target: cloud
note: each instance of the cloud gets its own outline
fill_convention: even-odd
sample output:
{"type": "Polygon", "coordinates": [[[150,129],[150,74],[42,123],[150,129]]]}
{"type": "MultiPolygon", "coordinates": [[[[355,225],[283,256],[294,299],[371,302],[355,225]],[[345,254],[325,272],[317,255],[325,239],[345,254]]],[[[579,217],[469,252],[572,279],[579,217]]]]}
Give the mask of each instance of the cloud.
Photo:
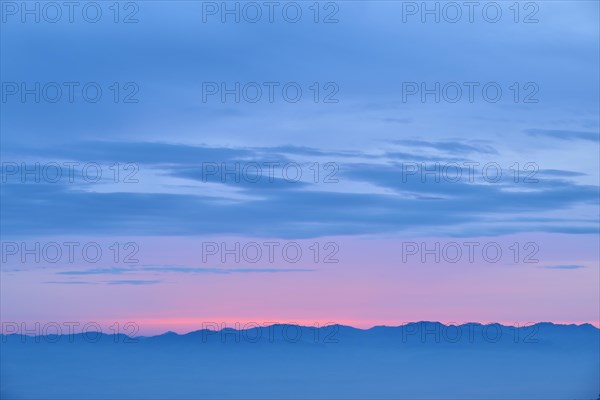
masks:
{"type": "Polygon", "coordinates": [[[107,268],[103,269],[99,268],[97,269],[86,270],[76,271],[65,271],[57,272],[58,275],[87,275],[108,274],[120,274],[126,272],[132,272],[134,269],[120,268],[107,268]]]}
{"type": "Polygon", "coordinates": [[[112,285],[136,285],[134,286],[143,285],[151,285],[160,283],[163,281],[157,280],[115,280],[113,281],[108,281],[105,283],[112,285]]]}
{"type": "Polygon", "coordinates": [[[549,269],[570,270],[586,268],[585,266],[581,265],[556,265],[552,266],[545,266],[542,268],[549,269]]]}
{"type": "Polygon", "coordinates": [[[578,172],[572,171],[561,170],[553,169],[542,169],[544,170],[539,170],[539,173],[545,175],[551,176],[566,177],[574,177],[585,176],[586,174],[578,172]]]}
{"type": "Polygon", "coordinates": [[[408,124],[412,122],[413,121],[409,118],[398,118],[390,117],[386,117],[384,118],[380,118],[380,120],[386,123],[393,124],[408,124]]]}
{"type": "Polygon", "coordinates": [[[536,137],[543,137],[560,140],[571,141],[583,141],[600,142],[600,135],[596,132],[577,131],[565,130],[557,130],[535,129],[528,129],[524,131],[529,135],[536,137]]]}
{"type": "Polygon", "coordinates": [[[55,159],[66,159],[75,161],[88,162],[92,159],[96,162],[128,162],[147,165],[199,165],[204,162],[215,162],[219,163],[246,159],[257,156],[257,152],[250,149],[225,147],[195,146],[169,143],[134,141],[112,141],[96,140],[90,141],[82,140],[72,142],[67,146],[58,145],[38,147],[34,145],[21,147],[13,146],[12,151],[20,151],[30,156],[46,157],[50,156],[55,159]]]}
{"type": "Polygon", "coordinates": [[[174,272],[185,273],[197,273],[204,274],[202,273],[215,274],[229,274],[240,273],[244,274],[251,273],[282,273],[305,272],[310,272],[315,271],[315,269],[297,268],[198,268],[192,267],[188,268],[184,267],[151,267],[143,269],[146,271],[174,272]]]}
{"type": "MultiPolygon", "coordinates": [[[[102,235],[186,235],[219,234],[290,238],[423,231],[453,230],[458,236],[467,225],[488,225],[485,230],[493,234],[530,231],[581,233],[596,233],[598,228],[593,218],[586,222],[565,217],[560,221],[551,220],[545,213],[599,203],[598,186],[578,184],[566,178],[578,176],[577,172],[552,170],[539,172],[534,183],[516,182],[507,170],[499,183],[485,182],[481,165],[470,172],[463,168],[460,180],[454,182],[440,177],[443,166],[454,158],[429,155],[414,156],[401,162],[386,153],[372,154],[336,152],[337,183],[312,182],[310,177],[297,183],[279,178],[269,181],[267,177],[255,183],[245,179],[224,179],[220,176],[202,177],[202,163],[206,160],[228,160],[242,163],[251,160],[289,160],[282,152],[296,152],[305,156],[328,153],[317,149],[284,146],[273,148],[222,148],[151,143],[104,142],[47,150],[49,154],[54,151],[70,159],[83,162],[87,157],[101,157],[108,162],[124,162],[131,160],[144,163],[140,168],[156,169],[168,178],[183,178],[198,185],[188,193],[170,192],[168,186],[161,192],[135,192],[138,184],[121,185],[109,192],[95,191],[93,185],[67,184],[22,184],[14,182],[3,183],[0,227],[5,235],[97,234],[102,235]],[[239,199],[211,193],[208,184],[232,188],[246,197],[239,199]],[[540,217],[540,222],[528,224],[526,220],[510,225],[490,225],[490,218],[501,217],[506,221],[527,217],[540,217]],[[405,168],[410,161],[414,173],[408,174],[405,168]],[[437,169],[437,177],[430,174],[437,169]]],[[[473,150],[454,145],[458,153],[473,150]]],[[[435,142],[433,146],[444,146],[443,142],[435,142]]]]}
{"type": "Polygon", "coordinates": [[[300,268],[219,268],[197,267],[178,267],[166,266],[164,267],[114,268],[96,269],[77,271],[65,271],[57,272],[58,275],[103,275],[120,274],[130,272],[169,272],[182,273],[205,274],[234,274],[239,273],[243,274],[254,273],[281,273],[304,272],[312,272],[316,269],[300,268]]]}
{"type": "Polygon", "coordinates": [[[94,285],[98,284],[121,285],[148,285],[157,284],[163,282],[160,280],[113,280],[109,281],[98,282],[86,281],[47,281],[43,283],[50,284],[55,284],[78,285],[94,285]]]}
{"type": "Polygon", "coordinates": [[[428,148],[450,153],[455,154],[481,153],[486,154],[497,154],[497,151],[491,146],[487,144],[473,142],[453,141],[436,141],[414,140],[397,140],[392,143],[405,146],[421,148],[428,148]]]}

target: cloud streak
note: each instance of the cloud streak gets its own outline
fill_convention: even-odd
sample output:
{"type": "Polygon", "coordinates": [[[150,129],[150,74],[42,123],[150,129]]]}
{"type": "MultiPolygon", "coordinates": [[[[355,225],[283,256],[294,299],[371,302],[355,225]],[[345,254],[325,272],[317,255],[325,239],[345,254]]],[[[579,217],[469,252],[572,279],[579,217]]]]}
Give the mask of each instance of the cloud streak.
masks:
{"type": "Polygon", "coordinates": [[[544,266],[543,268],[547,269],[564,270],[572,270],[586,268],[585,266],[581,265],[554,265],[552,266],[544,266]]]}
{"type": "MultiPolygon", "coordinates": [[[[178,235],[224,234],[292,238],[420,231],[454,227],[455,234],[460,234],[461,226],[486,223],[501,216],[505,220],[537,217],[539,223],[527,223],[527,218],[518,224],[488,227],[487,232],[498,234],[529,231],[596,233],[597,219],[587,221],[565,217],[559,221],[549,218],[545,213],[598,204],[599,199],[598,186],[578,184],[570,179],[580,176],[576,171],[542,170],[530,182],[514,181],[510,171],[505,171],[500,182],[491,183],[482,179],[482,166],[472,169],[473,178],[463,169],[461,179],[452,182],[442,177],[444,165],[456,162],[454,158],[406,153],[401,161],[383,153],[336,152],[329,155],[336,165],[335,183],[312,182],[312,175],[293,182],[282,178],[268,179],[264,176],[257,182],[214,174],[206,177],[202,170],[204,161],[221,159],[220,163],[276,162],[284,165],[295,154],[301,158],[305,173],[314,164],[309,157],[329,153],[317,149],[289,146],[273,148],[223,148],[135,142],[78,143],[66,148],[50,149],[58,156],[81,162],[89,158],[100,157],[107,162],[140,162],[140,170],[152,170],[169,179],[184,179],[166,186],[164,192],[137,191],[138,185],[121,185],[112,190],[97,192],[92,184],[24,184],[12,181],[5,183],[1,194],[3,206],[1,226],[5,235],[56,234],[93,234],[178,235]],[[215,187],[231,188],[247,197],[240,199],[209,191],[215,187]],[[184,184],[191,188],[184,195],[173,190],[184,184]]],[[[453,154],[480,150],[488,155],[493,153],[491,149],[468,145],[463,147],[442,142],[404,141],[405,146],[450,147],[453,154]]],[[[521,177],[530,176],[522,170],[521,177]]]]}
{"type": "Polygon", "coordinates": [[[557,130],[535,129],[528,129],[524,131],[529,135],[536,137],[541,137],[560,140],[567,141],[581,141],[600,142],[600,135],[596,132],[577,131],[565,130],[557,130]]]}
{"type": "Polygon", "coordinates": [[[191,274],[237,274],[266,273],[283,273],[306,272],[312,272],[316,269],[304,268],[220,268],[198,267],[170,267],[153,267],[115,268],[95,269],[76,271],[62,271],[55,273],[59,275],[79,276],[92,275],[117,275],[126,273],[147,272],[167,272],[191,274]]]}

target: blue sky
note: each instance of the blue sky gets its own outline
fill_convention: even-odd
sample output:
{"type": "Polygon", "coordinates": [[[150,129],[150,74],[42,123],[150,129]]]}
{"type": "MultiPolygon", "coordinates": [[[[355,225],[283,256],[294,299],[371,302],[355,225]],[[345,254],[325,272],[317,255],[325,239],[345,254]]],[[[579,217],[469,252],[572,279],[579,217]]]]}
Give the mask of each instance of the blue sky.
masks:
{"type": "MultiPolygon", "coordinates": [[[[507,230],[594,231],[599,216],[593,205],[598,199],[598,91],[597,2],[579,2],[576,8],[560,2],[544,2],[537,13],[538,23],[514,23],[506,6],[501,21],[492,25],[475,14],[475,23],[423,23],[409,15],[402,24],[402,5],[385,2],[341,2],[335,24],[314,24],[308,17],[293,25],[277,18],[275,23],[221,23],[210,15],[203,24],[201,3],[179,2],[177,7],[157,2],[141,4],[136,24],[115,24],[108,18],[96,23],[18,24],[11,20],[4,24],[2,73],[4,82],[97,82],[105,89],[102,101],[90,105],[77,97],[74,103],[20,102],[11,97],[3,104],[3,160],[138,162],[143,178],[138,184],[100,190],[54,185],[40,190],[27,187],[5,188],[6,204],[39,195],[63,199],[51,205],[55,210],[40,217],[40,232],[73,229],[73,233],[96,226],[93,220],[100,218],[103,233],[121,229],[110,225],[111,215],[120,221],[129,215],[141,223],[141,229],[161,233],[247,232],[257,216],[268,222],[277,209],[284,227],[267,231],[282,236],[370,233],[417,225],[473,223],[492,214],[509,214],[508,221],[525,213],[563,221],[559,225],[537,221],[517,228],[489,227],[490,232],[507,230]],[[197,164],[208,156],[232,161],[263,160],[290,160],[294,162],[337,162],[342,180],[337,185],[284,185],[276,192],[272,184],[262,188],[261,201],[235,205],[240,214],[235,230],[218,221],[229,206],[215,203],[201,193],[182,194],[180,186],[196,184],[197,164]],[[499,163],[505,170],[515,163],[535,163],[540,171],[565,171],[545,176],[532,193],[505,192],[502,187],[481,188],[469,183],[459,185],[419,184],[413,190],[423,196],[454,190],[457,202],[436,206],[440,213],[430,214],[431,202],[385,196],[383,192],[401,190],[395,175],[401,162],[449,162],[453,160],[499,163]],[[202,100],[202,82],[282,82],[299,82],[305,94],[299,103],[287,103],[277,95],[274,102],[241,103],[202,100]],[[437,82],[496,82],[504,89],[501,101],[488,104],[477,90],[474,102],[420,102],[418,95],[402,102],[402,82],[425,82],[430,88],[437,82]],[[363,221],[359,215],[346,222],[343,208],[362,206],[391,210],[400,207],[411,211],[396,219],[363,221]],[[135,82],[139,90],[136,104],[111,103],[108,86],[113,82],[135,82]],[[314,82],[337,84],[336,104],[312,103],[308,87],[314,82]],[[536,103],[514,103],[510,87],[516,81],[521,87],[529,81],[537,84],[536,103]],[[322,223],[309,229],[294,227],[294,215],[285,211],[294,198],[309,206],[300,216],[322,223]],[[144,196],[146,206],[133,211],[124,206],[85,215],[94,203],[134,204],[138,196],[144,196]],[[201,216],[203,209],[217,221],[185,229],[180,221],[201,216]],[[81,204],[81,218],[58,225],[71,201],[81,204]],[[153,223],[151,214],[165,213],[166,227],[153,223]],[[479,191],[489,199],[484,205],[471,201],[479,191]],[[558,209],[573,221],[564,222],[564,216],[546,214],[558,209]]],[[[26,216],[12,212],[3,219],[5,233],[27,234],[26,216]]],[[[244,195],[256,187],[230,187],[236,195],[244,195]]]]}
{"type": "MultiPolygon", "coordinates": [[[[361,282],[372,289],[384,284],[391,257],[374,251],[386,240],[425,238],[509,238],[565,245],[544,259],[539,268],[496,276],[524,313],[518,318],[568,320],[571,309],[581,310],[572,320],[592,321],[598,307],[589,305],[598,293],[590,285],[596,278],[600,178],[598,1],[538,2],[537,23],[514,22],[509,2],[500,2],[504,17],[495,24],[476,16],[475,22],[423,22],[412,16],[403,23],[401,2],[338,1],[337,23],[313,23],[308,3],[301,3],[306,17],[299,22],[221,23],[217,17],[202,21],[202,2],[140,2],[135,24],[114,23],[108,7],[101,22],[20,23],[18,17],[10,16],[2,24],[2,73],[1,151],[3,165],[1,227],[4,240],[50,240],[57,237],[99,239],[127,236],[147,245],[165,237],[184,242],[209,237],[273,238],[285,240],[369,238],[371,261],[348,262],[351,277],[338,293],[354,293],[361,282]],[[76,176],[73,182],[24,182],[12,167],[73,163],[99,165],[104,175],[97,183],[76,176]],[[224,180],[219,172],[206,175],[207,168],[266,166],[269,162],[301,169],[302,177],[291,179],[277,166],[273,180],[224,180]],[[265,95],[256,103],[203,93],[209,83],[233,88],[237,84],[277,82],[272,103],[265,95]],[[9,92],[24,83],[30,88],[37,84],[78,82],[73,103],[64,98],[53,104],[9,92]],[[101,88],[104,96],[96,103],[83,101],[80,88],[91,81],[101,88]],[[437,83],[449,91],[438,102],[433,95],[409,94],[408,88],[433,88],[437,83]],[[435,181],[427,171],[450,171],[459,165],[462,179],[435,181]],[[299,102],[284,101],[281,89],[289,82],[303,90],[299,102]],[[561,302],[554,313],[533,303],[530,296],[561,302]],[[503,90],[498,102],[487,101],[481,89],[490,86],[503,90]],[[532,286],[543,273],[552,285],[536,287],[532,295],[521,289],[532,286]],[[568,273],[571,292],[557,293],[554,285],[563,281],[568,273]],[[457,86],[464,91],[458,102],[447,101],[457,86]],[[501,169],[503,176],[491,181],[488,166],[501,169]],[[113,163],[119,163],[120,181],[111,180],[113,163]],[[521,287],[510,292],[509,279],[521,279],[521,287]],[[362,276],[366,263],[379,274],[362,276]],[[467,97],[467,87],[475,87],[473,102],[467,97]],[[115,81],[119,89],[119,102],[113,102],[115,81]],[[313,99],[318,86],[319,102],[313,99]]],[[[39,288],[44,282],[75,283],[69,274],[58,275],[47,270],[21,277],[16,273],[6,295],[30,318],[40,317],[35,302],[24,301],[15,287],[39,288]]],[[[172,279],[191,291],[180,268],[211,272],[216,267],[179,259],[175,244],[172,249],[145,262],[181,275],[172,279]]],[[[138,274],[116,286],[161,287],[164,281],[158,269],[138,274]]],[[[453,306],[432,306],[421,317],[469,316],[469,307],[460,302],[453,306]]],[[[366,321],[370,308],[341,306],[325,308],[346,321],[366,321]]],[[[292,267],[315,277],[324,288],[331,287],[341,272],[314,272],[312,264],[292,267]]],[[[426,268],[417,275],[403,276],[404,281],[433,291],[437,281],[426,268]]],[[[65,318],[78,316],[82,306],[63,303],[51,289],[44,287],[53,307],[62,307],[65,318]]],[[[249,280],[268,296],[288,284],[289,274],[268,274],[273,290],[249,280]]],[[[505,295],[489,286],[490,276],[467,275],[473,291],[482,283],[496,300],[505,295]]],[[[381,320],[397,319],[384,297],[363,299],[374,308],[382,306],[381,320]]],[[[231,318],[247,317],[242,299],[225,308],[231,318]]],[[[510,320],[510,312],[494,304],[489,319],[510,320]]],[[[134,293],[99,290],[98,294],[125,300],[134,293]]],[[[110,266],[87,266],[79,268],[86,278],[100,268],[110,272],[110,266]]],[[[119,282],[116,269],[103,282],[119,282]]],[[[153,319],[151,307],[135,315],[153,319]]],[[[295,304],[277,311],[296,313],[295,304]]],[[[224,273],[218,279],[229,279],[238,273],[224,273]]],[[[180,304],[182,319],[191,312],[180,304]]],[[[293,287],[301,292],[308,279],[293,287]]],[[[88,303],[99,315],[105,312],[88,303]]]]}

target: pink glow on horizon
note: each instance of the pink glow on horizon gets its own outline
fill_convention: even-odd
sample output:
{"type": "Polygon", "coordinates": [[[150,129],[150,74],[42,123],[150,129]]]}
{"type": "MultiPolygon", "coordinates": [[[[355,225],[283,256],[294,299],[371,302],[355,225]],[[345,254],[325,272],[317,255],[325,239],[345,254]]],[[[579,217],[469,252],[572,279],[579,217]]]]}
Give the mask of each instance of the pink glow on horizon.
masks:
{"type": "MultiPolygon", "coordinates": [[[[116,274],[60,275],[56,272],[115,267],[111,265],[5,265],[2,274],[2,320],[32,323],[36,321],[99,321],[104,326],[131,321],[140,326],[140,334],[159,334],[169,330],[183,333],[200,329],[203,322],[256,323],[280,322],[307,325],[336,323],[365,329],[378,325],[396,326],[419,321],[501,323],[507,325],[536,322],[587,323],[599,326],[599,294],[598,243],[596,235],[539,235],[536,241],[539,245],[538,263],[447,263],[421,262],[416,257],[403,264],[398,239],[364,238],[325,238],[297,241],[305,246],[318,242],[334,241],[339,244],[339,263],[268,264],[202,263],[198,238],[136,238],[140,245],[139,266],[124,266],[128,271],[116,274]],[[242,268],[311,269],[311,272],[217,274],[143,270],[147,266],[173,265],[183,268],[242,268]],[[161,283],[136,285],[106,283],[120,280],[142,280],[161,283]],[[544,266],[583,265],[577,269],[548,269],[544,266]],[[61,284],[56,281],[87,281],[88,284],[61,284]]],[[[514,242],[524,243],[532,239],[527,235],[513,235],[499,238],[407,239],[414,242],[443,240],[448,241],[497,241],[506,249],[514,242]]],[[[125,242],[133,238],[110,238],[107,242],[125,242]]],[[[213,241],[244,240],[228,238],[206,238],[213,241]]]]}

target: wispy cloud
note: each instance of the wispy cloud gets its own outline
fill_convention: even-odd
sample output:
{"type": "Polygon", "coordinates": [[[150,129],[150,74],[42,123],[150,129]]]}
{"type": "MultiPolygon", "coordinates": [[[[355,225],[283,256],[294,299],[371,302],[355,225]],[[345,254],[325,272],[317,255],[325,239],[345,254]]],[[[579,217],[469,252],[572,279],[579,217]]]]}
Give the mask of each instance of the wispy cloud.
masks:
{"type": "Polygon", "coordinates": [[[157,284],[163,282],[160,280],[111,280],[109,281],[101,281],[97,282],[89,281],[45,281],[44,284],[54,284],[77,285],[95,285],[99,284],[118,285],[150,285],[157,284]]]}
{"type": "Polygon", "coordinates": [[[562,170],[552,169],[542,169],[544,170],[539,170],[539,173],[543,175],[562,177],[574,177],[585,176],[586,174],[579,172],[562,170]]]}
{"type": "Polygon", "coordinates": [[[193,274],[235,274],[264,273],[280,273],[311,272],[316,269],[304,268],[221,268],[199,267],[185,267],[166,266],[162,267],[121,268],[113,268],[95,269],[76,271],[62,271],[55,273],[59,275],[113,275],[117,275],[125,273],[146,272],[167,272],[193,274]]]}
{"type": "MultiPolygon", "coordinates": [[[[183,194],[178,192],[135,192],[131,186],[121,185],[118,191],[101,192],[90,190],[77,190],[77,185],[61,184],[27,185],[9,182],[3,185],[1,227],[6,235],[51,234],[194,235],[203,234],[231,234],[293,238],[417,231],[453,228],[458,235],[460,226],[485,222],[502,214],[506,220],[519,216],[547,216],[547,212],[599,203],[598,186],[579,184],[567,178],[579,176],[577,172],[558,170],[540,170],[534,184],[516,183],[508,172],[500,183],[484,184],[481,169],[473,170],[478,179],[469,182],[463,170],[464,179],[454,182],[422,177],[434,167],[440,169],[444,163],[470,152],[493,154],[493,149],[477,142],[404,140],[404,145],[438,149],[451,149],[445,157],[425,152],[385,153],[329,152],[307,147],[283,146],[271,148],[222,148],[138,142],[90,142],[53,150],[72,160],[100,159],[112,162],[139,162],[142,168],[161,171],[161,175],[199,184],[197,192],[183,194]],[[303,157],[327,155],[337,164],[336,184],[320,184],[310,181],[290,182],[279,179],[255,183],[247,180],[224,179],[212,174],[208,183],[202,175],[200,166],[206,161],[241,163],[251,161],[287,162],[293,153],[303,157]],[[233,189],[247,197],[230,200],[226,195],[216,198],[204,189],[207,184],[233,189]],[[403,177],[403,164],[412,160],[417,169],[413,175],[403,177]]],[[[596,233],[598,225],[564,218],[563,222],[529,225],[530,231],[596,233]]],[[[524,222],[510,227],[505,224],[497,233],[523,232],[529,229],[524,222]]],[[[90,271],[63,275],[82,275],[95,273],[90,271]]],[[[114,269],[108,273],[123,273],[127,270],[114,269]]]]}
{"type": "Polygon", "coordinates": [[[414,140],[398,140],[393,143],[400,145],[421,148],[427,148],[450,153],[457,154],[477,153],[492,154],[498,154],[495,148],[488,144],[479,143],[471,141],[436,141],[414,140]]]}
{"type": "Polygon", "coordinates": [[[160,283],[163,281],[157,280],[115,280],[113,281],[108,281],[105,283],[112,285],[136,285],[134,286],[143,285],[151,285],[160,283]]]}
{"type": "Polygon", "coordinates": [[[299,268],[199,268],[193,267],[189,268],[183,267],[151,267],[143,269],[146,271],[176,272],[183,273],[196,273],[201,274],[205,273],[212,274],[229,274],[240,273],[244,274],[249,273],[282,273],[305,272],[310,272],[315,271],[315,269],[299,268]]]}
{"type": "Polygon", "coordinates": [[[61,271],[56,273],[59,275],[88,275],[109,274],[119,274],[127,272],[132,272],[134,269],[120,268],[98,268],[94,269],[77,271],[61,271]]]}
{"type": "Polygon", "coordinates": [[[542,268],[550,269],[569,270],[579,269],[586,268],[585,266],[581,265],[554,265],[552,266],[545,266],[542,268]]]}
{"type": "Polygon", "coordinates": [[[600,142],[600,135],[596,132],[577,131],[565,130],[557,130],[535,129],[528,129],[524,131],[529,135],[537,137],[543,137],[561,140],[570,141],[583,141],[600,142]]]}

